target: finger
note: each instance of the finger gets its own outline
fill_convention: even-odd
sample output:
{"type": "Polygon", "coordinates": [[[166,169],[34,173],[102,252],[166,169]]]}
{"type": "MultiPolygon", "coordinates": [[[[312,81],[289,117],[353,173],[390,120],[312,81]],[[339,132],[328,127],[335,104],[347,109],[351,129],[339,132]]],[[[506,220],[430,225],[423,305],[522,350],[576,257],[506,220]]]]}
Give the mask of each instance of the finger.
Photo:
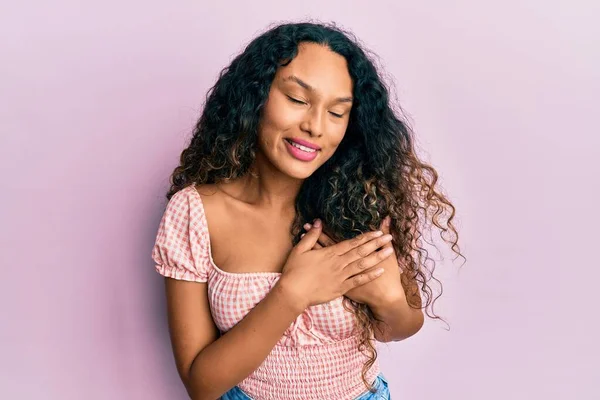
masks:
{"type": "Polygon", "coordinates": [[[361,245],[344,254],[344,263],[349,264],[362,258],[366,257],[375,251],[379,248],[389,243],[393,239],[392,235],[386,234],[386,235],[372,239],[361,245]]]}
{"type": "Polygon", "coordinates": [[[389,246],[385,245],[383,249],[374,252],[365,257],[355,261],[347,265],[344,269],[347,277],[350,277],[360,273],[362,273],[376,266],[386,259],[390,257],[394,252],[393,246],[389,246]]]}
{"type": "Polygon", "coordinates": [[[383,235],[383,231],[374,231],[361,234],[351,239],[345,240],[331,246],[332,250],[337,254],[342,255],[367,242],[372,239],[377,238],[383,235]]]}
{"type": "Polygon", "coordinates": [[[359,286],[361,286],[374,280],[380,277],[383,273],[384,269],[380,267],[377,267],[359,274],[353,276],[345,280],[342,287],[343,294],[359,286]]]}
{"type": "Polygon", "coordinates": [[[380,228],[384,233],[385,234],[389,234],[390,232],[390,228],[391,218],[389,215],[385,217],[382,222],[380,228]]]}
{"type": "MultiPolygon", "coordinates": [[[[331,246],[332,245],[336,243],[329,236],[323,232],[322,232],[318,240],[319,244],[323,247],[331,246]]],[[[303,226],[306,231],[310,230],[312,225],[309,223],[307,223],[303,225],[303,226]]]]}
{"type": "MultiPolygon", "coordinates": [[[[390,234],[391,217],[388,214],[382,221],[380,227],[381,231],[385,233],[383,234],[390,234]]],[[[391,242],[387,244],[386,243],[385,247],[393,247],[392,243],[391,242]]]]}
{"type": "Polygon", "coordinates": [[[322,249],[323,247],[322,245],[317,242],[313,247],[314,250],[318,249],[322,249]]]}
{"type": "Polygon", "coordinates": [[[319,243],[320,243],[325,247],[331,246],[335,244],[336,244],[328,235],[323,232],[322,232],[319,238],[319,243]]]}
{"type": "Polygon", "coordinates": [[[311,250],[317,242],[318,239],[322,231],[322,226],[321,221],[317,219],[310,230],[302,237],[300,241],[295,247],[301,252],[305,252],[311,250]]]}
{"type": "Polygon", "coordinates": [[[320,239],[319,238],[318,243],[319,245],[324,248],[324,247],[328,247],[327,244],[320,239]]]}
{"type": "Polygon", "coordinates": [[[318,241],[318,243],[324,247],[327,247],[332,245],[335,244],[328,236],[322,233],[319,238],[318,241]]]}

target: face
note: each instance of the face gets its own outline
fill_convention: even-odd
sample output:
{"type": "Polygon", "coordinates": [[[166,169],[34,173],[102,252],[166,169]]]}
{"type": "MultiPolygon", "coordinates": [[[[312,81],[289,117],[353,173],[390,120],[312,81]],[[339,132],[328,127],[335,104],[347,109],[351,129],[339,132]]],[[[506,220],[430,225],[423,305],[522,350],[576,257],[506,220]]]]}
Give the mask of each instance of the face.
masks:
{"type": "Polygon", "coordinates": [[[332,156],[345,135],[352,103],[352,83],[345,58],[321,45],[312,43],[301,43],[298,48],[298,54],[287,66],[281,67],[276,72],[263,113],[258,133],[259,147],[258,157],[268,161],[280,171],[293,178],[306,179],[332,156]]]}

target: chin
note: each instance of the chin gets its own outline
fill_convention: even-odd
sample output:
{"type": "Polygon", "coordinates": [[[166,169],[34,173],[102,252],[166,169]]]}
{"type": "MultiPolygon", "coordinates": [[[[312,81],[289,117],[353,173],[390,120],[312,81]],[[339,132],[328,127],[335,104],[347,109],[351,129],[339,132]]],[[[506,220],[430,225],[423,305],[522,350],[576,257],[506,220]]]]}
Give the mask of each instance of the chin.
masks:
{"type": "Polygon", "coordinates": [[[282,171],[282,172],[291,177],[297,179],[306,179],[312,175],[318,167],[314,167],[309,165],[304,166],[304,168],[294,165],[290,165],[294,163],[293,162],[289,163],[285,163],[288,164],[279,169],[282,171]]]}

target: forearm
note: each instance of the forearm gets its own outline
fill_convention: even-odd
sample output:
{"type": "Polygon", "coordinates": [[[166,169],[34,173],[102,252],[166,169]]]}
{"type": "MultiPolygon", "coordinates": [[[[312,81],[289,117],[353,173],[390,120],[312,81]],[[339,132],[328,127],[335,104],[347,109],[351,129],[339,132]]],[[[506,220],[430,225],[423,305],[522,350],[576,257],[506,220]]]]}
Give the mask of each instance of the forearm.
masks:
{"type": "Polygon", "coordinates": [[[424,322],[424,316],[422,310],[413,308],[408,304],[405,296],[400,296],[393,299],[384,299],[369,305],[376,318],[383,322],[376,322],[374,327],[376,340],[381,342],[398,341],[403,340],[417,333],[421,328],[424,322]]]}
{"type": "Polygon", "coordinates": [[[252,373],[265,359],[290,325],[305,309],[288,298],[279,282],[272,289],[266,297],[259,303],[236,325],[231,330],[202,350],[191,365],[187,387],[191,397],[195,400],[208,400],[217,399],[252,373]]]}

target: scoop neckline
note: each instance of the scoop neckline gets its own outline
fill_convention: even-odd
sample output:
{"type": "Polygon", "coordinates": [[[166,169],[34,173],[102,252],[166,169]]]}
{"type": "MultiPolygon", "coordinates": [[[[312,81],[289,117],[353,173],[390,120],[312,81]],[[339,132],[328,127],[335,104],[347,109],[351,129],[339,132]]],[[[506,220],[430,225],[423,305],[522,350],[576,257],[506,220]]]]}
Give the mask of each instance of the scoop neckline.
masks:
{"type": "Polygon", "coordinates": [[[198,201],[201,212],[201,222],[204,226],[207,238],[208,254],[209,260],[212,267],[220,274],[239,278],[256,276],[255,277],[273,276],[277,277],[283,274],[280,272],[267,271],[257,272],[231,272],[225,271],[218,267],[213,258],[212,254],[212,250],[209,231],[208,227],[208,223],[201,195],[198,191],[196,184],[193,184],[189,186],[194,193],[198,201]]]}

